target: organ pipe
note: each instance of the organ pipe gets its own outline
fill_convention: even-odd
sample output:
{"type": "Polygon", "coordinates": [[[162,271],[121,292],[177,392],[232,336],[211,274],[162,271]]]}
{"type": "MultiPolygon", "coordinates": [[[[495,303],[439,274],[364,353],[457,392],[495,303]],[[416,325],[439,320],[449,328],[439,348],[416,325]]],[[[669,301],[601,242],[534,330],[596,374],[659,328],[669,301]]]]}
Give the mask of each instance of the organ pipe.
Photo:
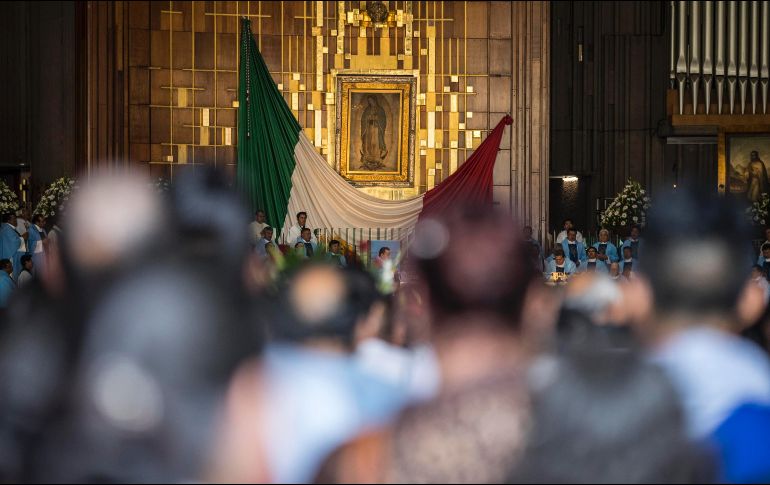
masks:
{"type": "Polygon", "coordinates": [[[716,66],[716,78],[718,114],[722,114],[724,81],[726,73],[725,52],[725,31],[724,29],[726,16],[725,1],[721,0],[717,2],[716,40],[716,50],[715,54],[716,66]]]}
{"type": "Polygon", "coordinates": [[[738,32],[739,38],[739,48],[738,75],[740,90],[741,114],[745,114],[746,97],[747,93],[748,69],[749,46],[748,42],[749,34],[749,21],[748,17],[749,11],[749,2],[746,0],[740,1],[740,23],[738,32]]]}
{"type": "Polygon", "coordinates": [[[679,89],[679,115],[683,114],[684,108],[684,93],[685,83],[687,76],[687,41],[686,34],[687,30],[686,19],[686,1],[680,0],[678,3],[678,23],[679,27],[678,38],[679,38],[678,53],[676,68],[676,73],[679,89]]]}
{"type": "Polygon", "coordinates": [[[761,1],[761,42],[760,81],[762,88],[762,106],[763,114],[767,114],[767,106],[768,84],[769,73],[770,55],[769,48],[770,50],[770,1],[761,1]]]}
{"type": "Polygon", "coordinates": [[[700,67],[700,5],[701,1],[691,1],[690,24],[690,59],[689,70],[691,85],[693,107],[693,114],[697,114],[699,81],[701,72],[700,67]]]}
{"type": "Polygon", "coordinates": [[[750,43],[751,51],[749,67],[749,82],[751,87],[752,109],[752,114],[756,114],[757,102],[757,92],[759,73],[759,44],[760,40],[759,23],[760,19],[759,12],[759,2],[755,0],[751,2],[751,11],[750,20],[751,26],[750,43]]]}
{"type": "Polygon", "coordinates": [[[713,2],[707,0],[704,4],[704,10],[703,14],[704,20],[704,26],[703,31],[704,35],[703,64],[702,68],[704,83],[705,105],[705,113],[708,115],[710,111],[711,99],[711,85],[713,77],[713,27],[713,2]]]}
{"type": "Polygon", "coordinates": [[[684,114],[685,90],[691,89],[692,114],[698,114],[700,97],[703,91],[705,114],[711,114],[712,104],[712,88],[716,89],[716,113],[738,113],[738,102],[741,114],[768,113],[768,99],[770,95],[770,0],[713,1],[707,0],[679,1],[671,0],[670,4],[671,16],[669,80],[673,89],[679,89],[679,114],[684,114]]]}
{"type": "Polygon", "coordinates": [[[728,4],[727,50],[727,73],[730,114],[734,114],[735,98],[735,92],[737,76],[737,42],[738,38],[737,29],[737,3],[731,0],[728,4]]]}

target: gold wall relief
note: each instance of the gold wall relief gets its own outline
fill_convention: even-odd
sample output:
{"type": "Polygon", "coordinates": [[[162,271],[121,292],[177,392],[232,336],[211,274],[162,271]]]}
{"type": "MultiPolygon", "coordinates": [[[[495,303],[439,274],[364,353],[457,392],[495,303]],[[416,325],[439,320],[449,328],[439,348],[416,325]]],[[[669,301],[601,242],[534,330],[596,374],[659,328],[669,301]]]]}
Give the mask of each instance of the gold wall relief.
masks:
{"type": "Polygon", "coordinates": [[[132,2],[127,5],[133,18],[147,17],[146,31],[150,65],[133,64],[136,69],[151,69],[151,99],[164,99],[150,104],[150,162],[161,167],[179,163],[177,144],[186,144],[188,168],[205,163],[234,166],[237,160],[236,111],[234,107],[238,92],[239,18],[251,18],[253,34],[277,86],[313,144],[331,166],[340,169],[341,134],[337,77],[350,74],[403,76],[414,80],[409,96],[412,142],[400,144],[410,149],[401,168],[410,168],[405,181],[399,171],[399,180],[355,180],[355,184],[378,183],[377,187],[361,187],[363,191],[388,199],[409,198],[424,192],[448,177],[467,159],[486,133],[498,120],[489,115],[488,64],[479,60],[488,59],[488,22],[504,2],[428,1],[345,1],[327,2],[311,1],[247,2],[132,2]],[[158,78],[174,95],[169,99],[154,94],[158,78]],[[474,123],[472,111],[481,115],[474,123]]]}

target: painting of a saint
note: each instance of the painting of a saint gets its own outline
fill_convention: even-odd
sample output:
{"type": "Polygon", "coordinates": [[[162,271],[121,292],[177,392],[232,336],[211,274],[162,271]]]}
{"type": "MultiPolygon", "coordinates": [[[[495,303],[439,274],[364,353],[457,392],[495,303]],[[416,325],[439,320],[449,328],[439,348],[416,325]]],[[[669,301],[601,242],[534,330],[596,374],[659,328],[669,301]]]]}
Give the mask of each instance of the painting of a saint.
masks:
{"type": "Polygon", "coordinates": [[[392,92],[352,91],[351,96],[351,119],[352,123],[350,137],[350,171],[359,172],[390,173],[399,171],[400,122],[401,118],[400,108],[401,92],[392,92]]]}
{"type": "Polygon", "coordinates": [[[762,194],[768,191],[768,176],[766,167],[763,161],[760,159],[757,151],[751,151],[748,175],[748,199],[752,202],[759,200],[762,194]]]}
{"type": "Polygon", "coordinates": [[[752,203],[758,201],[764,193],[770,192],[770,180],[766,163],[762,158],[762,154],[770,154],[770,135],[758,135],[742,134],[740,135],[730,135],[727,140],[728,147],[727,151],[729,180],[729,193],[737,195],[752,203]]]}
{"type": "Polygon", "coordinates": [[[339,174],[354,185],[364,187],[380,186],[385,187],[412,187],[414,179],[414,151],[416,106],[415,102],[416,76],[360,74],[337,74],[337,136],[336,143],[339,174]]]}
{"type": "Polygon", "coordinates": [[[385,141],[385,131],[387,127],[387,116],[384,109],[380,106],[375,95],[370,95],[366,97],[367,105],[363,112],[361,119],[361,148],[360,152],[361,158],[360,162],[363,169],[373,171],[383,170],[384,166],[384,161],[389,151],[385,141]]]}

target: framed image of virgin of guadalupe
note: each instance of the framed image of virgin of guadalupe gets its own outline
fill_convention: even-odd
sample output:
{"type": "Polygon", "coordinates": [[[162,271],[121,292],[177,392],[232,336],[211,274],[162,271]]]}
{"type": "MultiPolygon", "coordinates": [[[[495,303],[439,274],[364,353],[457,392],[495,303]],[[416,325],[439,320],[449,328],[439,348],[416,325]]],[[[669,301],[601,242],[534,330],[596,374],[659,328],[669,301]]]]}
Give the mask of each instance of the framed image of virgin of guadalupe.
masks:
{"type": "Polygon", "coordinates": [[[356,186],[412,187],[414,183],[415,104],[416,82],[415,76],[337,74],[337,123],[336,138],[338,169],[341,176],[356,186]]]}

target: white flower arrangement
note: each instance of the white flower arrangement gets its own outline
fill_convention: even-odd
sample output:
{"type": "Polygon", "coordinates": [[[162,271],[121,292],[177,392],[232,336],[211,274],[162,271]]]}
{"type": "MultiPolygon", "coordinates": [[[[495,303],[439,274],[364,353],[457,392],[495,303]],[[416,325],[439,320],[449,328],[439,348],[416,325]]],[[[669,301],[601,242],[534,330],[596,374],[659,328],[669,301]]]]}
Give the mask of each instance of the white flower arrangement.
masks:
{"type": "Polygon", "coordinates": [[[644,226],[646,222],[646,214],[651,205],[651,200],[639,183],[632,180],[630,180],[621,193],[617,195],[601,216],[601,225],[604,227],[625,228],[632,224],[639,224],[644,226]]]}
{"type": "Polygon", "coordinates": [[[66,204],[69,200],[72,192],[78,188],[75,180],[68,177],[62,177],[54,182],[45,190],[33,213],[35,215],[39,214],[44,217],[49,218],[62,213],[66,210],[66,204]]]}
{"type": "Polygon", "coordinates": [[[768,219],[768,215],[770,211],[770,195],[767,193],[763,193],[759,201],[752,203],[753,204],[746,209],[746,214],[751,224],[758,226],[765,226],[768,219]]]}
{"type": "Polygon", "coordinates": [[[15,213],[19,210],[19,206],[18,199],[17,195],[4,182],[0,181],[0,215],[4,214],[15,213]]]}

